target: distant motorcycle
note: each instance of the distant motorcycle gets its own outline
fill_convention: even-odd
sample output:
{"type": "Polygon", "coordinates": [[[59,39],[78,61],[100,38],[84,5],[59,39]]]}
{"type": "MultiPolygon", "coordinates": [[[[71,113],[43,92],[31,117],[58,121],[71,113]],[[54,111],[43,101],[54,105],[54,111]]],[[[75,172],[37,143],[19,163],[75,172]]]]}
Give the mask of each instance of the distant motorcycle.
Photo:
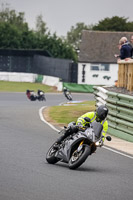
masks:
{"type": "Polygon", "coordinates": [[[38,93],[37,91],[38,96],[37,97],[39,101],[46,101],[45,95],[43,91],[42,90],[38,90],[38,93]]]}
{"type": "Polygon", "coordinates": [[[38,90],[37,93],[36,95],[34,91],[35,90],[26,90],[26,95],[29,100],[34,101],[38,100],[41,101],[46,101],[45,94],[42,90],[38,90]]]}
{"type": "MultiPolygon", "coordinates": [[[[55,143],[53,144],[48,151],[46,155],[46,159],[48,163],[53,164],[57,163],[59,161],[63,162],[68,163],[70,169],[75,169],[82,165],[84,163],[88,156],[90,156],[97,148],[100,144],[102,140],[102,135],[101,137],[103,126],[98,122],[92,122],[91,124],[90,122],[90,127],[85,127],[81,126],[80,128],[78,125],[79,130],[78,133],[74,133],[74,134],[67,137],[62,143],[58,145],[58,149],[55,149],[54,146],[58,144],[55,143]]],[[[111,137],[109,136],[108,136],[105,138],[109,141],[111,141],[111,137]]],[[[60,132],[63,132],[64,128],[63,130],[60,132]]]]}
{"type": "Polygon", "coordinates": [[[63,91],[66,98],[70,101],[72,101],[72,96],[70,91],[65,87],[64,87],[63,91]]]}

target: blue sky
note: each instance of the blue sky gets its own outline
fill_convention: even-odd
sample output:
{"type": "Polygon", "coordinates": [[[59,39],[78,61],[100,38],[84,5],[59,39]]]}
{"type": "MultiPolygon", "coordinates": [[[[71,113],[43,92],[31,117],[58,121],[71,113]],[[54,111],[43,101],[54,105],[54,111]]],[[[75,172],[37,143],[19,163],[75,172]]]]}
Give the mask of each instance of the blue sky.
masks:
{"type": "Polygon", "coordinates": [[[129,19],[129,21],[133,21],[133,0],[78,0],[0,0],[0,7],[2,3],[7,3],[11,9],[15,9],[18,12],[24,12],[25,14],[25,19],[27,23],[28,23],[30,28],[35,28],[36,17],[42,13],[43,19],[46,22],[47,26],[51,32],[52,33],[56,32],[58,36],[66,36],[68,30],[69,32],[71,27],[71,26],[75,26],[77,22],[82,22],[86,24],[87,25],[95,24],[106,17],[112,18],[110,17],[115,16],[130,18],[129,19]]]}

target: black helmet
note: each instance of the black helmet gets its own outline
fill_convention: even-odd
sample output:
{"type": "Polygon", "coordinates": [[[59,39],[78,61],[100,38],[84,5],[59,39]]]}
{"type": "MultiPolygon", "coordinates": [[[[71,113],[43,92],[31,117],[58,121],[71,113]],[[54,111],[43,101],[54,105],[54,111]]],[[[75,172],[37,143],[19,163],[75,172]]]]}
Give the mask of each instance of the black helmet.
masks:
{"type": "Polygon", "coordinates": [[[101,121],[105,119],[108,113],[108,108],[104,105],[102,105],[98,107],[96,111],[96,119],[97,121],[101,121]]]}

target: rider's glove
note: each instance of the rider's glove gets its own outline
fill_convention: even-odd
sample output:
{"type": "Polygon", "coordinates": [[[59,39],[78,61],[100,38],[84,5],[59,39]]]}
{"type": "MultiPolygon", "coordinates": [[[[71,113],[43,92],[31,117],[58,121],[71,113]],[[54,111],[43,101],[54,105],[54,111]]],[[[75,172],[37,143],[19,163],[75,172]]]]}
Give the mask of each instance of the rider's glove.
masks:
{"type": "Polygon", "coordinates": [[[83,119],[87,122],[91,122],[91,119],[87,117],[86,117],[83,119]]]}
{"type": "Polygon", "coordinates": [[[70,131],[73,133],[77,133],[78,131],[78,127],[76,126],[70,126],[70,131]]]}

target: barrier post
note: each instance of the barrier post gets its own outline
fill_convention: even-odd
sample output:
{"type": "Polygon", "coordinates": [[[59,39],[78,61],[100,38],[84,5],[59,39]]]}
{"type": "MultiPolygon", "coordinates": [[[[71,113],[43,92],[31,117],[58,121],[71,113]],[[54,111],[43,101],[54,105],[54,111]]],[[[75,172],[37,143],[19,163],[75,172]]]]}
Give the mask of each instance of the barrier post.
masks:
{"type": "Polygon", "coordinates": [[[117,87],[123,87],[130,91],[130,92],[133,91],[133,59],[129,59],[128,61],[122,60],[118,61],[118,66],[119,64],[118,71],[118,83],[117,87]]]}

